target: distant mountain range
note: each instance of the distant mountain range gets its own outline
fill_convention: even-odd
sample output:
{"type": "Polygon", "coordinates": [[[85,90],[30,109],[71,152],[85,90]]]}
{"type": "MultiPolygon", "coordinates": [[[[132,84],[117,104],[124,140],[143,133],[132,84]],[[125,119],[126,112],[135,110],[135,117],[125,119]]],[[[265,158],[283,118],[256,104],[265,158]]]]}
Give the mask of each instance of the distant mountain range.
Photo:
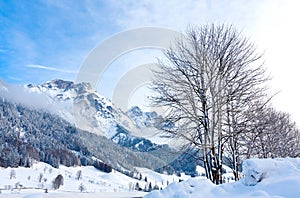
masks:
{"type": "Polygon", "coordinates": [[[128,112],[124,112],[117,107],[109,100],[104,97],[91,88],[90,84],[86,83],[80,83],[76,84],[70,81],[67,81],[56,79],[40,85],[34,85],[30,84],[24,87],[28,92],[44,94],[50,98],[54,102],[66,102],[73,105],[73,109],[68,109],[69,111],[59,115],[65,119],[75,123],[78,128],[92,132],[99,135],[103,135],[109,138],[115,135],[120,127],[128,131],[131,135],[143,136],[143,130],[146,128],[151,128],[152,134],[153,136],[159,128],[156,123],[158,123],[159,116],[154,112],[149,112],[145,113],[140,110],[139,107],[133,107],[128,112]],[[74,120],[71,120],[64,115],[73,114],[74,120]]]}
{"type": "Polygon", "coordinates": [[[154,112],[142,112],[139,107],[133,107],[127,112],[123,112],[110,101],[92,89],[88,83],[82,83],[76,84],[70,81],[56,79],[39,85],[11,86],[1,81],[0,88],[1,106],[2,110],[0,116],[1,126],[0,131],[2,147],[0,158],[0,166],[9,166],[26,165],[28,159],[35,159],[55,165],[62,163],[66,165],[74,165],[78,164],[91,165],[95,164],[95,159],[121,171],[132,171],[137,167],[146,167],[157,170],[173,172],[177,170],[181,170],[183,165],[175,161],[172,168],[169,164],[179,155],[167,145],[173,139],[168,135],[161,135],[160,130],[164,127],[172,127],[171,123],[164,122],[161,116],[154,112]],[[4,145],[11,144],[15,145],[10,148],[4,145]]]}

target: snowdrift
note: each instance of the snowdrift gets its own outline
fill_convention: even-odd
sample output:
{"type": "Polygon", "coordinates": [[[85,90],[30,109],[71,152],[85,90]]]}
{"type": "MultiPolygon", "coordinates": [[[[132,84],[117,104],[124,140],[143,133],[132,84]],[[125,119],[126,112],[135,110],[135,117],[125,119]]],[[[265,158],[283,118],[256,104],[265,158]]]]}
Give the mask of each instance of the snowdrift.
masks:
{"type": "Polygon", "coordinates": [[[281,159],[283,158],[279,158],[275,159],[255,159],[245,160],[243,164],[243,173],[245,177],[243,178],[242,182],[246,185],[253,186],[260,182],[264,180],[268,181],[271,180],[276,180],[277,178],[281,178],[283,179],[289,177],[298,175],[299,177],[300,175],[300,158],[289,158],[281,159]]]}
{"type": "Polygon", "coordinates": [[[243,173],[244,177],[240,181],[224,184],[217,186],[213,184],[208,180],[204,178],[192,178],[186,181],[179,183],[173,183],[163,190],[161,191],[155,191],[150,193],[145,196],[147,198],[164,198],[168,197],[177,198],[198,198],[231,197],[257,197],[264,197],[280,198],[278,197],[292,198],[300,196],[300,158],[287,158],[283,159],[253,159],[245,160],[243,164],[243,173]]]}

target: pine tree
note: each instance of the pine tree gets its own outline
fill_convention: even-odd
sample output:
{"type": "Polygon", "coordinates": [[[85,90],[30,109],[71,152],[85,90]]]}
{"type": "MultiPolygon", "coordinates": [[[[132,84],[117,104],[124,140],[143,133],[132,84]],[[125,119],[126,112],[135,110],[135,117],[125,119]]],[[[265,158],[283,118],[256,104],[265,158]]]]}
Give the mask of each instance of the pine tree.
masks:
{"type": "Polygon", "coordinates": [[[152,185],[150,181],[148,188],[148,191],[151,192],[152,190],[152,185]]]}
{"type": "Polygon", "coordinates": [[[135,186],[135,190],[140,191],[141,189],[139,183],[137,182],[135,186]]]}

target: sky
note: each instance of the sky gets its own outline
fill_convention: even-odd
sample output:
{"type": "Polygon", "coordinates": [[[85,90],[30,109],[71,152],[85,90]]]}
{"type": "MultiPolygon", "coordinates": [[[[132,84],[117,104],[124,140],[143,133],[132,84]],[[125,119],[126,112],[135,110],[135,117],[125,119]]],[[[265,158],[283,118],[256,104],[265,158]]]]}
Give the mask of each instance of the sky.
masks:
{"type": "MultiPolygon", "coordinates": [[[[256,44],[258,52],[264,53],[265,66],[272,79],[270,83],[271,93],[281,92],[271,101],[278,110],[289,112],[299,126],[300,120],[300,106],[298,88],[300,81],[298,76],[300,69],[298,58],[300,42],[300,24],[298,20],[300,16],[300,3],[296,0],[200,0],[196,1],[190,0],[183,1],[179,0],[166,1],[162,0],[153,1],[149,0],[134,1],[116,0],[99,1],[95,0],[38,0],[27,1],[13,0],[0,0],[0,79],[12,84],[24,84],[31,83],[38,84],[57,78],[68,80],[75,80],[82,64],[90,52],[97,46],[107,39],[121,32],[135,28],[146,27],[155,27],[168,28],[176,31],[184,32],[188,25],[195,25],[199,26],[211,23],[221,23],[231,24],[239,30],[247,37],[256,44]]],[[[136,50],[118,57],[112,62],[99,81],[97,90],[106,97],[111,98],[115,87],[127,72],[136,66],[145,63],[153,62],[160,52],[156,50],[140,51],[136,50]]],[[[130,104],[141,102],[140,94],[132,93],[130,104]]],[[[136,86],[141,93],[145,92],[144,86],[136,86]]]]}

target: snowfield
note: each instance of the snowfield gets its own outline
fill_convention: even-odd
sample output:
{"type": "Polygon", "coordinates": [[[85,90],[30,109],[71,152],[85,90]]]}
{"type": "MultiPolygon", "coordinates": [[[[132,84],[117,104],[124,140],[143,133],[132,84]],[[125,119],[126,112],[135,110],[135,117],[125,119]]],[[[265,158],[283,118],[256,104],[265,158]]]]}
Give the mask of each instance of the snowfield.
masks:
{"type": "Polygon", "coordinates": [[[141,197],[147,194],[146,192],[137,191],[134,189],[137,182],[142,189],[151,183],[153,188],[155,184],[160,188],[166,187],[168,183],[177,182],[181,179],[187,179],[191,177],[184,175],[180,177],[173,175],[168,175],[160,174],[145,168],[137,168],[142,175],[142,180],[134,179],[114,170],[110,173],[104,173],[91,166],[87,166],[67,167],[62,165],[57,169],[43,162],[35,162],[31,168],[22,167],[16,168],[0,168],[0,198],[5,197],[20,197],[24,198],[57,197],[61,198],[66,197],[86,197],[90,198],[97,197],[141,197]],[[52,182],[60,173],[64,179],[63,185],[57,190],[52,190],[52,182]],[[78,180],[78,173],[80,170],[83,176],[78,180]],[[79,187],[81,184],[83,187],[81,192],[79,187]],[[145,177],[147,177],[147,182],[145,181],[145,177]],[[46,188],[48,192],[45,194],[46,188]]]}
{"type": "Polygon", "coordinates": [[[250,197],[261,198],[280,198],[278,197],[293,198],[300,197],[300,158],[287,158],[285,159],[253,159],[245,160],[243,164],[243,171],[244,177],[240,181],[228,183],[217,186],[210,182],[209,180],[201,178],[192,178],[180,183],[172,183],[166,188],[160,191],[154,191],[146,195],[145,198],[203,198],[215,198],[220,197],[224,198],[241,197],[246,198],[250,197]]]}
{"type": "MultiPolygon", "coordinates": [[[[245,160],[243,164],[243,177],[240,181],[227,183],[217,186],[205,178],[200,176],[195,178],[191,178],[183,174],[179,177],[175,175],[166,175],[157,173],[145,168],[136,168],[142,175],[143,180],[139,180],[128,177],[116,171],[109,173],[102,172],[90,166],[83,167],[68,167],[62,166],[58,169],[54,168],[47,164],[40,162],[36,163],[30,168],[18,167],[20,168],[0,168],[0,186],[1,192],[0,197],[15,198],[36,198],[47,197],[52,198],[77,197],[90,198],[103,197],[108,198],[112,197],[116,198],[135,197],[156,198],[219,198],[236,198],[240,197],[247,198],[283,198],[292,198],[299,197],[300,193],[300,158],[286,158],[284,159],[253,159],[245,160]],[[157,185],[164,190],[159,190],[148,193],[134,190],[133,186],[138,182],[142,189],[151,182],[152,186],[157,185]],[[57,190],[52,190],[52,182],[59,173],[64,176],[64,184],[57,190]],[[78,171],[82,171],[82,178],[77,179],[78,171]],[[82,183],[85,189],[81,192],[79,187],[82,183]],[[45,193],[45,189],[48,189],[48,193],[45,193]],[[179,179],[184,181],[179,183],[179,179]],[[147,176],[147,182],[144,180],[147,176]]],[[[225,167],[228,177],[232,177],[229,168],[225,167]]],[[[197,167],[198,172],[203,174],[203,168],[197,167]]]]}

